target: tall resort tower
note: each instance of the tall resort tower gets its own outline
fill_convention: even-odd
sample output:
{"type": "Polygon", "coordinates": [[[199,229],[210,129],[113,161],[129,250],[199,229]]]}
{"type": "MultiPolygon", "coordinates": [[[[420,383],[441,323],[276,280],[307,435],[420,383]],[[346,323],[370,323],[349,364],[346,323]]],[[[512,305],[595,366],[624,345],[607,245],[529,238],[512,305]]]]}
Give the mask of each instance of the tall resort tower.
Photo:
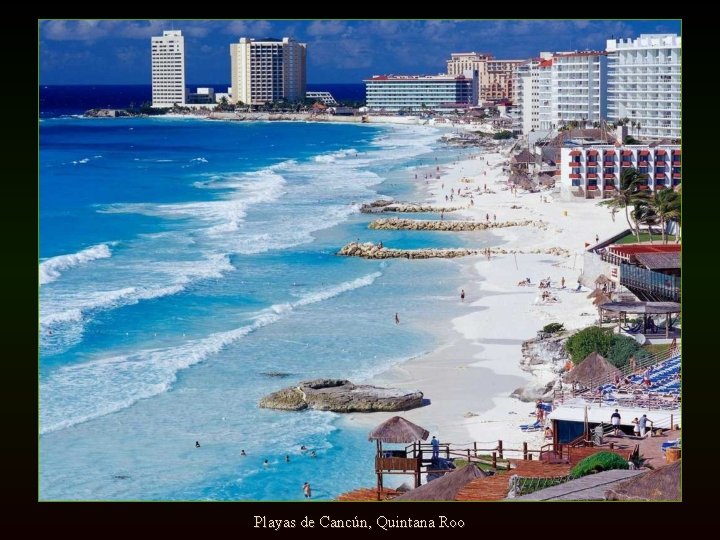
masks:
{"type": "Polygon", "coordinates": [[[162,36],[155,36],[151,37],[152,57],[152,107],[171,107],[175,104],[184,105],[186,101],[185,72],[185,57],[184,38],[179,30],[164,31],[162,36]]]}

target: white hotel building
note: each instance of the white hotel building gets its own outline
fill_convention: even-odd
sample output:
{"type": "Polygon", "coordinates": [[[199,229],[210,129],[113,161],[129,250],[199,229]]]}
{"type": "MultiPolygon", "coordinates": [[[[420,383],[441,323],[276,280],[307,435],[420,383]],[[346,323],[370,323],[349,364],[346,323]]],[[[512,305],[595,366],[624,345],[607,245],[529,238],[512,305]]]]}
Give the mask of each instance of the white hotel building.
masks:
{"type": "Polygon", "coordinates": [[[554,54],[552,60],[551,114],[553,127],[559,127],[564,123],[572,121],[581,122],[586,121],[591,123],[599,121],[607,117],[607,62],[606,53],[602,51],[582,51],[578,52],[558,53],[554,54]]]}
{"type": "Polygon", "coordinates": [[[681,138],[681,37],[671,34],[641,34],[639,38],[633,40],[629,39],[607,40],[608,66],[609,81],[608,116],[613,120],[628,118],[630,122],[630,134],[639,138],[660,139],[664,138],[677,139],[681,138]]]}
{"type": "Polygon", "coordinates": [[[185,105],[186,99],[185,74],[185,57],[184,38],[179,30],[163,31],[163,36],[151,36],[152,82],[152,106],[160,108],[171,107],[175,104],[185,105]]]}
{"type": "Polygon", "coordinates": [[[290,38],[256,40],[242,37],[237,44],[230,44],[231,68],[232,102],[256,105],[282,100],[297,101],[304,99],[306,84],[306,57],[307,45],[290,38]]]}
{"type": "Polygon", "coordinates": [[[573,197],[590,198],[608,198],[618,188],[622,169],[634,168],[648,176],[647,181],[639,188],[645,190],[656,190],[674,188],[681,183],[682,175],[681,171],[682,163],[681,147],[677,145],[660,145],[653,147],[645,145],[628,145],[588,144],[583,141],[566,141],[561,150],[561,198],[568,199],[573,197]]]}
{"type": "Polygon", "coordinates": [[[373,111],[397,112],[401,110],[410,109],[420,113],[424,108],[433,109],[448,109],[466,107],[477,103],[478,89],[477,78],[467,75],[404,76],[388,75],[377,75],[364,81],[366,88],[366,106],[373,111]]]}

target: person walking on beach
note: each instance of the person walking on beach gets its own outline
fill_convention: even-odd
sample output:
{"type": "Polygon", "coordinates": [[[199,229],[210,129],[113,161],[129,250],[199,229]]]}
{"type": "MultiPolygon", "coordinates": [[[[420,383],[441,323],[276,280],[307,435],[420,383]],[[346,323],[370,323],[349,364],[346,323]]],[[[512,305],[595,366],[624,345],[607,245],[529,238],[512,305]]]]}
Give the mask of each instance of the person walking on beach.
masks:
{"type": "Polygon", "coordinates": [[[495,222],[497,221],[496,214],[493,214],[493,221],[495,222]]]}
{"type": "Polygon", "coordinates": [[[490,222],[489,221],[489,213],[486,213],[486,221],[490,222]]]}
{"type": "Polygon", "coordinates": [[[399,317],[397,312],[396,311],[395,317],[395,321],[396,325],[399,325],[400,322],[399,317]]]}
{"type": "Polygon", "coordinates": [[[621,416],[616,408],[614,412],[611,416],[611,423],[614,429],[614,436],[618,436],[620,429],[621,416]]]}
{"type": "Polygon", "coordinates": [[[461,293],[460,298],[461,296],[461,301],[464,301],[465,296],[465,292],[464,289],[461,289],[461,293]]]}
{"type": "Polygon", "coordinates": [[[565,276],[561,277],[561,288],[565,289],[565,281],[564,277],[565,276]]]}
{"type": "Polygon", "coordinates": [[[595,237],[596,244],[599,243],[599,236],[597,233],[595,237]]]}
{"type": "Polygon", "coordinates": [[[432,451],[432,458],[435,459],[435,458],[439,458],[439,448],[440,444],[438,439],[434,436],[433,436],[431,441],[432,451]]]}
{"type": "Polygon", "coordinates": [[[303,486],[303,490],[305,498],[311,498],[311,488],[309,483],[307,482],[305,482],[303,486]]]}

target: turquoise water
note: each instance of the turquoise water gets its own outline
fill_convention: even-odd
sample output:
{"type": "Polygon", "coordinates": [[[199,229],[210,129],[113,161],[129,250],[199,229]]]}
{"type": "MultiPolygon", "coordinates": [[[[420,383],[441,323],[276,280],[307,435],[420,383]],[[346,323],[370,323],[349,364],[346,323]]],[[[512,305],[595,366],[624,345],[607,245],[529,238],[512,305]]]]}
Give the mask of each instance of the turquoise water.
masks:
{"type": "MultiPolygon", "coordinates": [[[[426,128],[286,123],[225,123],[178,119],[96,120],[59,117],[41,122],[40,247],[40,495],[41,499],[239,500],[290,500],[302,498],[302,483],[311,481],[314,498],[329,499],[349,489],[374,483],[373,450],[365,432],[339,427],[338,414],[317,412],[288,413],[259,409],[256,403],[267,393],[312,377],[341,377],[360,382],[392,364],[434,348],[434,338],[421,330],[429,321],[449,317],[457,308],[458,273],[455,261],[371,261],[334,256],[348,240],[381,241],[388,247],[442,247],[466,245],[468,235],[371,231],[366,224],[376,216],[358,214],[357,206],[382,194],[412,201],[418,186],[409,170],[421,161],[428,164],[439,133],[426,128]],[[301,444],[316,451],[316,459],[300,451],[301,444]],[[394,312],[399,312],[403,324],[394,325],[394,312]],[[270,372],[287,373],[285,378],[268,376],[270,372]]],[[[473,245],[482,246],[489,236],[473,237],[473,245]]],[[[439,149],[440,164],[454,153],[439,149]]]]}

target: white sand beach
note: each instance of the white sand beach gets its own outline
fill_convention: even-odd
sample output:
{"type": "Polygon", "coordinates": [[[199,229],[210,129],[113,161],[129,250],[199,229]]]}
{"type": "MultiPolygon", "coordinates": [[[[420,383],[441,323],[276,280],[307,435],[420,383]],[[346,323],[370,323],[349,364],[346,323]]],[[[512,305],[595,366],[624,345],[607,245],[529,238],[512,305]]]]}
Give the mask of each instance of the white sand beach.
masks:
{"type": "MultiPolygon", "coordinates": [[[[436,179],[436,168],[427,166],[418,170],[418,182],[426,183],[423,175],[432,173],[426,202],[439,206],[455,206],[462,208],[453,217],[475,221],[540,220],[547,223],[547,228],[513,227],[492,229],[493,233],[504,241],[501,248],[521,250],[526,253],[461,258],[462,271],[467,277],[465,301],[473,311],[450,321],[438,321],[429,331],[440,334],[441,347],[431,353],[396,366],[373,378],[371,384],[421,390],[430,402],[428,406],[406,412],[402,415],[426,428],[443,442],[459,444],[477,442],[479,447],[493,447],[500,438],[506,448],[520,448],[525,440],[534,449],[545,443],[542,432],[523,433],[518,426],[534,422],[534,405],[509,396],[518,387],[533,385],[542,387],[557,378],[550,366],[540,366],[531,373],[521,369],[521,344],[549,322],[561,322],[568,330],[592,325],[598,315],[584,287],[584,294],[574,292],[582,267],[585,244],[614,235],[625,228],[621,220],[612,221],[608,209],[586,200],[564,202],[553,198],[550,191],[527,193],[519,189],[515,195],[506,186],[507,174],[501,168],[509,163],[509,156],[491,152],[441,168],[441,179],[436,179]],[[551,277],[551,291],[559,300],[554,303],[540,303],[539,280],[551,277]],[[559,246],[572,252],[568,258],[528,252],[559,246]],[[517,283],[528,276],[533,286],[521,287],[517,283]],[[473,194],[474,205],[470,206],[470,197],[458,197],[458,187],[462,193],[473,194]],[[453,201],[444,200],[453,190],[453,201]],[[560,288],[564,276],[565,288],[560,288]]],[[[393,415],[387,413],[348,416],[347,422],[372,427],[393,415]]]]}

